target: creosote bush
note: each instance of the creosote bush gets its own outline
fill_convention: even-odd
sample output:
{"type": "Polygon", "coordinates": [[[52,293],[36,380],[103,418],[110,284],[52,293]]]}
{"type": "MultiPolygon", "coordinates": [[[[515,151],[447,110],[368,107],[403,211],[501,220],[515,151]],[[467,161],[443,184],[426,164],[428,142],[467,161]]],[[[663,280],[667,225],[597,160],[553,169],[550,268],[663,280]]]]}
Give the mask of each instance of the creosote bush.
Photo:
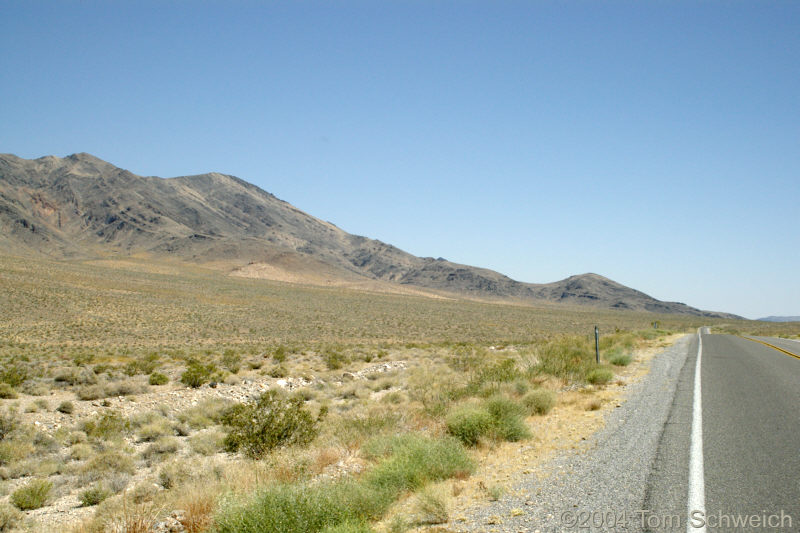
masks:
{"type": "Polygon", "coordinates": [[[149,375],[148,382],[149,384],[155,386],[163,385],[169,382],[169,378],[164,374],[158,372],[154,372],[149,375]]]}
{"type": "Polygon", "coordinates": [[[196,360],[193,359],[188,362],[186,369],[181,376],[180,381],[186,385],[193,388],[197,388],[210,381],[217,371],[216,365],[210,364],[203,364],[196,360]]]}
{"type": "Polygon", "coordinates": [[[110,490],[101,484],[96,485],[83,491],[79,497],[82,506],[87,507],[96,505],[108,498],[112,494],[110,490]]]}
{"type": "Polygon", "coordinates": [[[527,409],[529,414],[538,415],[545,415],[554,407],[556,400],[556,396],[554,392],[544,389],[537,389],[530,392],[522,398],[522,402],[527,409]]]}
{"type": "Polygon", "coordinates": [[[526,410],[524,406],[503,395],[495,395],[479,404],[469,403],[456,406],[450,412],[446,418],[447,431],[467,446],[474,446],[478,444],[481,438],[486,437],[501,441],[518,441],[530,437],[531,433],[525,422],[524,417],[526,410]]]}
{"type": "Polygon", "coordinates": [[[30,510],[37,509],[44,506],[53,487],[52,483],[46,480],[38,479],[34,479],[16,490],[11,495],[10,500],[12,504],[21,510],[30,510]]]}
{"type": "Polygon", "coordinates": [[[609,369],[600,367],[592,370],[588,373],[586,379],[589,383],[594,384],[600,385],[605,384],[611,381],[614,377],[614,373],[609,369]]]}
{"type": "Polygon", "coordinates": [[[253,403],[235,405],[226,410],[222,417],[222,423],[228,428],[229,432],[224,441],[226,449],[231,452],[240,451],[252,458],[259,458],[272,449],[289,445],[308,445],[316,436],[319,430],[317,421],[303,406],[303,399],[296,397],[287,397],[273,389],[263,394],[253,403]]]}

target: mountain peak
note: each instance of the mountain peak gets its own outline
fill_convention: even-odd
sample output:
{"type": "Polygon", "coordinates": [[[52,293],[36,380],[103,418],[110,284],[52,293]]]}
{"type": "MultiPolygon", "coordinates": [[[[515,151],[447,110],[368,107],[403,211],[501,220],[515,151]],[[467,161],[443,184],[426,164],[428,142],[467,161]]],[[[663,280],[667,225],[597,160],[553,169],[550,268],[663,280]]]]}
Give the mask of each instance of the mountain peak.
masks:
{"type": "Polygon", "coordinates": [[[662,302],[594,273],[580,274],[555,283],[538,285],[520,282],[491,270],[439,260],[417,257],[386,243],[346,233],[335,226],[307,214],[240,178],[216,172],[168,179],[144,178],[123,170],[88,153],[82,152],[59,158],[50,156],[34,160],[0,155],[0,250],[18,255],[21,250],[37,255],[95,257],[112,253],[121,255],[146,254],[211,265],[234,274],[296,282],[329,284],[343,282],[385,289],[494,300],[534,303],[544,301],[607,308],[714,316],[683,305],[662,302]]]}

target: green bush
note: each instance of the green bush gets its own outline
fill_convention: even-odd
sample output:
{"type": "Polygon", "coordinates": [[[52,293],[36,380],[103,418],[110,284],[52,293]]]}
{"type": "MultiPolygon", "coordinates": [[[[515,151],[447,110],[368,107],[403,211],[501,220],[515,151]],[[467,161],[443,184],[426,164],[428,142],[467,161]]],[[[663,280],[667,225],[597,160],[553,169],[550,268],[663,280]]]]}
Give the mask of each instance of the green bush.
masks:
{"type": "Polygon", "coordinates": [[[158,372],[154,372],[150,374],[148,380],[149,384],[154,386],[163,385],[169,382],[169,378],[164,374],[158,372]]]}
{"type": "Polygon", "coordinates": [[[589,383],[598,385],[605,384],[611,381],[614,377],[614,373],[609,369],[600,367],[592,370],[588,373],[586,379],[589,383]]]}
{"type": "Polygon", "coordinates": [[[70,401],[67,400],[62,402],[57,406],[56,411],[60,412],[64,414],[72,414],[74,411],[74,404],[70,401]]]}
{"type": "Polygon", "coordinates": [[[81,422],[81,429],[90,437],[106,440],[124,436],[130,431],[130,422],[115,412],[112,411],[101,414],[91,419],[81,422]]]}
{"type": "Polygon", "coordinates": [[[222,422],[230,430],[224,441],[227,450],[234,452],[240,449],[246,455],[252,458],[258,458],[274,448],[289,445],[307,445],[315,438],[319,430],[317,422],[303,406],[303,400],[296,397],[288,397],[272,389],[261,395],[255,403],[237,404],[228,409],[222,417],[222,422]]]}
{"type": "Polygon", "coordinates": [[[180,447],[180,443],[176,437],[169,436],[165,436],[159,438],[150,444],[148,446],[142,453],[143,458],[148,461],[160,461],[164,456],[176,453],[180,447]]]}
{"type": "Polygon", "coordinates": [[[394,497],[408,490],[415,490],[430,482],[440,481],[451,477],[466,475],[474,471],[474,465],[459,442],[451,437],[435,439],[416,434],[407,434],[399,436],[378,438],[373,442],[368,442],[365,446],[368,456],[381,458],[376,466],[364,475],[365,482],[378,492],[386,491],[394,497]]]}
{"type": "Polygon", "coordinates": [[[379,518],[385,511],[392,500],[351,479],[312,485],[280,485],[261,490],[245,501],[234,501],[223,507],[215,517],[215,533],[287,533],[348,532],[361,533],[365,526],[355,530],[355,526],[379,518]]]}
{"type": "Polygon", "coordinates": [[[525,410],[523,406],[505,396],[497,395],[486,401],[486,408],[490,415],[492,420],[492,433],[495,439],[500,440],[514,442],[530,437],[531,433],[524,419],[525,410]]]}
{"type": "Polygon", "coordinates": [[[347,479],[310,484],[280,485],[264,489],[245,500],[231,499],[215,516],[215,532],[220,533],[362,533],[370,531],[367,522],[381,518],[391,504],[407,490],[419,488],[426,483],[472,472],[474,465],[461,446],[454,438],[436,439],[413,434],[393,437],[383,437],[371,440],[366,446],[372,458],[379,463],[358,480],[347,479]]]}
{"type": "Polygon", "coordinates": [[[0,399],[14,399],[18,398],[17,392],[15,390],[12,386],[4,382],[0,382],[0,399]]]}
{"type": "Polygon", "coordinates": [[[464,445],[471,446],[477,445],[480,439],[485,436],[491,431],[492,425],[492,419],[488,411],[481,406],[467,405],[462,405],[453,409],[446,419],[446,426],[449,433],[461,441],[464,445]]]}
{"type": "Polygon", "coordinates": [[[233,374],[237,374],[239,372],[241,364],[241,355],[236,353],[233,349],[226,349],[223,355],[222,360],[223,365],[227,370],[233,374]]]}
{"type": "Polygon", "coordinates": [[[287,355],[287,351],[285,347],[281,345],[276,348],[273,352],[272,356],[273,360],[279,364],[285,362],[287,355]]]}
{"type": "Polygon", "coordinates": [[[556,395],[551,391],[544,389],[537,389],[532,391],[523,397],[522,400],[523,405],[527,408],[529,414],[538,415],[545,415],[554,407],[556,400],[556,395]]]}
{"type": "Polygon", "coordinates": [[[629,365],[632,361],[632,355],[628,353],[616,352],[607,357],[608,362],[614,365],[619,366],[625,366],[629,365]]]}
{"type": "Polygon", "coordinates": [[[490,398],[480,405],[468,404],[455,407],[446,418],[447,431],[467,446],[475,446],[483,436],[503,441],[516,441],[530,437],[530,432],[524,420],[525,408],[516,402],[505,396],[497,395],[490,398]]]}
{"type": "Polygon", "coordinates": [[[344,354],[339,351],[333,350],[326,350],[322,355],[323,360],[328,368],[330,370],[334,370],[341,369],[344,364],[348,362],[348,358],[344,354]]]}
{"type": "Polygon", "coordinates": [[[211,364],[205,365],[196,360],[190,360],[186,369],[181,376],[180,381],[184,384],[193,388],[197,388],[210,381],[217,370],[215,365],[211,364]]]}
{"type": "Polygon", "coordinates": [[[34,479],[29,482],[24,486],[19,488],[12,493],[10,499],[12,504],[21,510],[30,510],[37,509],[44,506],[53,487],[52,483],[46,480],[34,479]]]}
{"type": "Polygon", "coordinates": [[[87,507],[97,505],[106,499],[111,495],[111,491],[102,485],[98,484],[82,492],[79,497],[82,506],[87,507]]]}
{"type": "Polygon", "coordinates": [[[0,382],[6,383],[8,386],[16,388],[23,384],[28,377],[28,372],[27,368],[18,363],[15,362],[7,364],[3,364],[0,373],[0,382]]]}

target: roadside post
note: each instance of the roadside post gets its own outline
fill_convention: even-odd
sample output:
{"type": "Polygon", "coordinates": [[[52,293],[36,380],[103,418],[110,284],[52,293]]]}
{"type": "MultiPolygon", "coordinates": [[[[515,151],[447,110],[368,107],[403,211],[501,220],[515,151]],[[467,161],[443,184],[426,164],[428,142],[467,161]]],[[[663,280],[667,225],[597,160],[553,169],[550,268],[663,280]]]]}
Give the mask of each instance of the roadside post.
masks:
{"type": "Polygon", "coordinates": [[[596,325],[594,329],[595,337],[596,358],[596,363],[599,364],[599,330],[597,326],[596,325]]]}

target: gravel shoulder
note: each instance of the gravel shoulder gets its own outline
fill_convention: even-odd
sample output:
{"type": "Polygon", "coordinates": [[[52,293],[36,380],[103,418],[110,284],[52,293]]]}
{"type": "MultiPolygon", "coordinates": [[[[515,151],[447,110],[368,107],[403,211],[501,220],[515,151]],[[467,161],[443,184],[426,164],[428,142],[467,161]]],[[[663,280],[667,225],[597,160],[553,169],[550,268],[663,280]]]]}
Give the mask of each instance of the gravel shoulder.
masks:
{"type": "Polygon", "coordinates": [[[456,531],[537,532],[641,531],[641,516],[646,504],[648,479],[655,463],[660,440],[671,411],[681,372],[690,352],[694,336],[686,335],[648,361],[649,373],[624,385],[624,398],[604,413],[602,429],[570,448],[555,454],[543,464],[531,471],[523,471],[506,495],[496,501],[466,510],[451,526],[456,531]]]}

